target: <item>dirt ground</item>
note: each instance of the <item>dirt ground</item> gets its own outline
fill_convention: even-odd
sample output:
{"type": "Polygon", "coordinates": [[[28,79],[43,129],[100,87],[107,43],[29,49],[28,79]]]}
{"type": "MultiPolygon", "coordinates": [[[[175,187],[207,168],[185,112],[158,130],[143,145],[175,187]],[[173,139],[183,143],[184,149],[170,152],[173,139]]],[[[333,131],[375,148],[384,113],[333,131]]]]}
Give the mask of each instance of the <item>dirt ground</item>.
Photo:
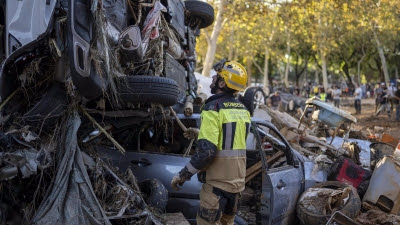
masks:
{"type": "Polygon", "coordinates": [[[364,134],[369,134],[369,131],[374,134],[374,127],[376,126],[384,128],[384,132],[392,136],[400,139],[400,122],[395,122],[395,111],[392,111],[390,119],[386,113],[380,113],[380,116],[375,116],[375,100],[371,98],[362,100],[361,115],[355,115],[354,100],[353,98],[345,98],[347,99],[342,99],[341,104],[341,108],[349,112],[357,118],[357,124],[353,125],[355,130],[361,130],[364,134]]]}

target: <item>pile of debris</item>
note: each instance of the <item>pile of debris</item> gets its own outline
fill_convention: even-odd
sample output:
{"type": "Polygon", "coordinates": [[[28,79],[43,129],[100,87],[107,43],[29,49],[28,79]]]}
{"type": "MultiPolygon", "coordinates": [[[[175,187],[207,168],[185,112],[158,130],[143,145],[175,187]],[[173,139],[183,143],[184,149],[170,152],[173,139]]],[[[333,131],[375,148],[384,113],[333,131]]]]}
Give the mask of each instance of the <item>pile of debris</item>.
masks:
{"type": "MultiPolygon", "coordinates": [[[[124,96],[116,90],[116,86],[123,88],[129,84],[130,74],[120,68],[121,51],[107,35],[117,35],[109,26],[121,24],[126,27],[125,8],[135,3],[130,12],[137,20],[136,28],[143,24],[149,30],[144,32],[144,43],[150,50],[143,49],[149,59],[143,67],[150,67],[155,70],[162,71],[163,62],[152,60],[163,55],[151,48],[164,45],[155,26],[164,25],[163,32],[172,33],[160,11],[166,9],[158,0],[149,5],[144,2],[119,1],[115,4],[108,1],[46,1],[46,14],[49,10],[52,15],[46,15],[46,23],[51,23],[45,31],[26,46],[19,46],[10,53],[9,57],[1,61],[0,72],[1,81],[0,130],[0,224],[163,224],[164,215],[148,205],[132,172],[128,170],[124,174],[102,160],[90,145],[84,145],[85,140],[93,130],[98,129],[120,152],[125,150],[104,128],[104,114],[107,109],[112,109],[114,118],[122,114],[152,117],[152,111],[163,107],[158,104],[147,107],[143,110],[130,110],[130,114],[123,110],[139,107],[135,104],[121,103],[124,96]],[[73,39],[70,28],[72,23],[79,23],[79,34],[89,39],[93,36],[87,45],[79,43],[73,39]],[[150,10],[157,7],[157,18],[147,17],[150,10]],[[95,120],[86,112],[91,110],[95,111],[95,120]],[[146,21],[152,21],[154,26],[146,25],[146,21]],[[72,48],[72,44],[79,44],[79,48],[72,48]],[[140,15],[144,12],[143,18],[137,18],[136,14],[140,15]],[[79,66],[80,71],[73,70],[74,66],[79,66]],[[107,12],[112,15],[106,22],[107,12]],[[121,21],[111,21],[121,18],[121,21]],[[101,125],[95,121],[102,121],[101,125]]],[[[138,77],[139,82],[146,79],[155,82],[166,81],[159,73],[154,76],[138,77]]],[[[182,24],[184,20],[184,2],[178,1],[182,9],[179,20],[182,24]]],[[[132,72],[139,67],[139,63],[134,64],[127,62],[132,72]]],[[[170,81],[161,87],[177,86],[175,81],[170,81]]],[[[140,89],[125,94],[132,98],[142,93],[130,93],[140,89]]],[[[76,38],[85,43],[89,40],[76,38]]],[[[136,36],[141,37],[140,29],[136,36]]],[[[180,91],[170,88],[175,93],[180,91]]],[[[140,98],[133,103],[141,102],[140,98]]],[[[0,34],[4,30],[0,26],[0,34]]]]}
{"type": "Polygon", "coordinates": [[[151,221],[155,224],[161,224],[160,214],[155,213],[147,205],[142,197],[135,178],[132,173],[120,174],[113,168],[108,165],[87,148],[82,151],[78,142],[78,130],[81,124],[81,119],[75,109],[54,129],[53,135],[43,134],[39,135],[25,127],[18,130],[10,130],[1,133],[1,144],[2,150],[0,154],[1,164],[0,172],[1,186],[1,223],[8,224],[64,224],[68,223],[77,224],[112,224],[116,224],[128,222],[141,224],[147,221],[151,221]]]}
{"type": "Polygon", "coordinates": [[[267,112],[271,118],[271,122],[276,126],[295,149],[308,159],[304,166],[306,180],[311,180],[315,182],[306,184],[306,189],[299,199],[297,205],[297,216],[301,223],[309,225],[330,224],[400,224],[400,156],[400,140],[389,135],[380,133],[383,129],[376,128],[373,135],[351,130],[351,124],[356,123],[356,119],[344,111],[313,98],[308,100],[306,107],[300,121],[286,113],[262,106],[258,110],[267,112]]]}

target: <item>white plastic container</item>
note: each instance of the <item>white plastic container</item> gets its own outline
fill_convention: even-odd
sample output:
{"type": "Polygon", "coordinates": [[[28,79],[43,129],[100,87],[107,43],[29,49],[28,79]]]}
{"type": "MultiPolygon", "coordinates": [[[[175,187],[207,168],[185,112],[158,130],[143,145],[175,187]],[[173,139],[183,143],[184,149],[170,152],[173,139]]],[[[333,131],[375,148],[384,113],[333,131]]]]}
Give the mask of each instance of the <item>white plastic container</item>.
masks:
{"type": "Polygon", "coordinates": [[[378,162],[370,180],[369,186],[364,196],[363,201],[371,203],[377,206],[384,211],[389,212],[393,214],[400,215],[400,162],[393,156],[383,156],[385,157],[378,162]]]}
{"type": "Polygon", "coordinates": [[[399,142],[393,154],[397,160],[400,160],[400,142],[399,142]]]}

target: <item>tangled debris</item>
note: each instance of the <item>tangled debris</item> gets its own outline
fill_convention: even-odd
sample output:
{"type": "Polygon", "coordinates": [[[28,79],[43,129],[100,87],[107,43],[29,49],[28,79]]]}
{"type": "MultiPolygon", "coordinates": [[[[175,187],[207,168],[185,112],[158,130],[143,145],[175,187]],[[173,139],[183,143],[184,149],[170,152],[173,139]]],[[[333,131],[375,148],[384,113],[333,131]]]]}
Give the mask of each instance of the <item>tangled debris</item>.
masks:
{"type": "MultiPolygon", "coordinates": [[[[371,139],[361,131],[350,130],[350,127],[340,127],[333,133],[327,129],[330,125],[326,125],[323,121],[313,122],[309,115],[304,118],[309,124],[304,125],[295,118],[285,112],[275,110],[262,106],[257,110],[266,112],[272,117],[272,122],[281,132],[292,146],[309,159],[304,164],[306,184],[306,190],[298,201],[297,209],[298,217],[304,224],[324,224],[332,217],[331,221],[337,221],[334,216],[340,214],[353,224],[357,222],[361,224],[398,224],[396,212],[398,203],[398,179],[400,179],[399,164],[395,157],[391,157],[399,140],[387,135],[379,135],[379,132],[371,139]],[[350,187],[332,190],[321,186],[325,184],[329,187],[329,182],[338,182],[354,187],[350,198],[350,187]],[[354,222],[357,213],[360,209],[360,203],[354,203],[364,197],[364,202],[374,205],[374,210],[361,209],[362,215],[354,222]],[[376,181],[370,184],[372,172],[376,181]],[[313,182],[307,183],[307,179],[319,183],[313,187],[313,182]],[[380,168],[376,169],[375,165],[379,162],[380,168]],[[353,210],[349,211],[349,207],[352,203],[353,210]],[[383,136],[377,140],[376,136],[383,136]],[[354,200],[349,202],[349,198],[354,200]]],[[[379,131],[383,133],[384,129],[379,131]]]]}
{"type": "Polygon", "coordinates": [[[383,212],[379,210],[369,210],[368,212],[362,213],[357,217],[355,221],[361,224],[366,225],[386,225],[391,224],[395,225],[396,224],[400,224],[400,216],[392,214],[388,214],[383,212]]]}
{"type": "Polygon", "coordinates": [[[78,145],[77,134],[81,121],[77,112],[73,111],[64,126],[59,126],[52,139],[41,139],[26,128],[2,135],[1,141],[3,149],[1,153],[1,187],[2,191],[1,200],[2,204],[1,213],[6,216],[2,218],[2,222],[9,222],[15,219],[16,214],[20,215],[19,224],[110,224],[111,218],[114,224],[121,219],[133,224],[141,224],[141,220],[150,220],[155,224],[162,224],[148,207],[141,196],[135,180],[131,178],[125,182],[125,178],[121,178],[106,164],[99,158],[92,158],[89,154],[83,153],[78,145]],[[22,181],[23,185],[15,185],[22,181]],[[29,192],[35,193],[30,196],[29,192]]]}
{"type": "MultiPolygon", "coordinates": [[[[1,102],[0,163],[0,224],[143,224],[147,223],[162,224],[162,214],[147,205],[132,173],[123,174],[100,159],[94,151],[82,142],[87,135],[87,131],[93,131],[93,124],[101,128],[104,123],[95,121],[100,117],[93,118],[82,108],[98,108],[104,113],[106,107],[115,109],[117,113],[123,109],[120,103],[119,91],[117,90],[118,82],[124,82],[129,71],[123,71],[120,65],[120,49],[108,41],[106,28],[108,24],[101,1],[93,1],[91,12],[94,20],[95,44],[90,49],[90,60],[102,81],[107,81],[102,96],[94,107],[82,96],[78,93],[68,67],[67,22],[66,11],[58,10],[55,14],[54,34],[43,35],[37,41],[43,48],[41,54],[24,56],[17,60],[19,64],[14,64],[18,87],[14,90],[1,102]],[[79,118],[84,115],[83,120],[79,118]]],[[[146,58],[153,58],[162,51],[162,42],[160,38],[156,40],[159,44],[150,43],[152,50],[146,53],[146,58]]],[[[150,111],[130,111],[136,116],[142,112],[151,117],[149,113],[160,109],[160,105],[154,105],[150,111]]],[[[109,135],[117,147],[124,148],[109,135]]],[[[134,108],[138,105],[131,106],[127,104],[127,108],[134,108]]],[[[162,63],[157,70],[162,71],[162,63]]],[[[102,130],[107,137],[108,131],[102,130]]],[[[2,63],[1,72],[5,71],[2,63]]]]}

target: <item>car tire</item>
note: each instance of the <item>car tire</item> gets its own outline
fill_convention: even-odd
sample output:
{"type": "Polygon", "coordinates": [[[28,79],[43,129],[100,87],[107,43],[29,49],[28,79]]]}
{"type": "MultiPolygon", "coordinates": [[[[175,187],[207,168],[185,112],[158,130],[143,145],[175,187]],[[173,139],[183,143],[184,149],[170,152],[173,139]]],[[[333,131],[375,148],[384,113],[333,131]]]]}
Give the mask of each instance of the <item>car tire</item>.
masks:
{"type": "Polygon", "coordinates": [[[156,179],[149,179],[139,182],[139,184],[138,184],[143,197],[144,197],[145,202],[151,207],[159,211],[160,212],[165,212],[166,206],[167,206],[168,196],[168,192],[164,185],[158,180],[156,179]]]}
{"type": "Polygon", "coordinates": [[[161,104],[165,106],[171,106],[176,104],[180,95],[180,91],[177,82],[169,78],[162,77],[148,76],[129,76],[123,80],[120,80],[119,95],[122,101],[126,103],[156,103],[161,104]]]}
{"type": "MultiPolygon", "coordinates": [[[[356,189],[349,185],[336,181],[328,181],[326,182],[320,183],[313,186],[313,188],[323,188],[338,189],[342,189],[347,187],[351,187],[351,191],[347,203],[338,211],[347,216],[353,219],[357,214],[361,207],[361,201],[357,193],[356,189]]],[[[297,206],[297,215],[303,225],[315,225],[326,224],[332,215],[332,214],[325,215],[317,214],[310,212],[298,201],[297,206]]],[[[300,198],[301,199],[303,195],[307,193],[307,191],[305,191],[300,198]]]]}
{"type": "Polygon", "coordinates": [[[40,100],[27,112],[23,116],[24,121],[29,125],[33,126],[38,123],[42,126],[45,127],[54,125],[57,121],[59,117],[63,114],[66,109],[68,103],[67,98],[67,94],[63,83],[56,82],[50,86],[48,90],[40,100]]]}
{"type": "Polygon", "coordinates": [[[196,0],[186,0],[185,3],[185,8],[188,10],[190,17],[195,17],[200,19],[201,21],[199,25],[199,29],[205,28],[211,25],[214,21],[214,11],[213,7],[209,4],[208,3],[196,0]]]}
{"type": "Polygon", "coordinates": [[[266,104],[266,96],[264,92],[261,87],[249,87],[251,88],[247,88],[244,94],[243,100],[243,104],[246,106],[250,113],[251,114],[253,114],[254,110],[260,106],[262,104],[266,104]]]}

